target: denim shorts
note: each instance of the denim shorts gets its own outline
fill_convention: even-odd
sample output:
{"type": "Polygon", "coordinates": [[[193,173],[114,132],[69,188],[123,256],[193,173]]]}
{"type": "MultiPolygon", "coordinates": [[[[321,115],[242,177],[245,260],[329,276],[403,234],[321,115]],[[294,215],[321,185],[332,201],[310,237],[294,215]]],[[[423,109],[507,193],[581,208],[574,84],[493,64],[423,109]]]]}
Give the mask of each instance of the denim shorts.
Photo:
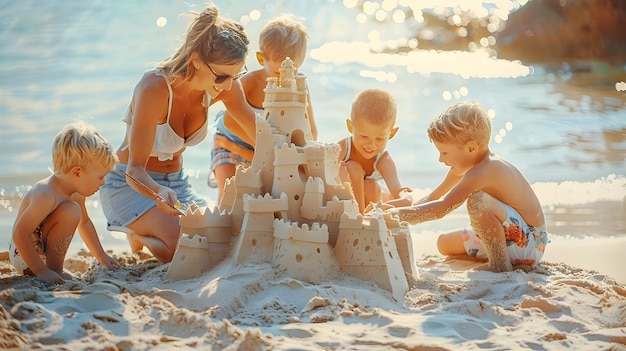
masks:
{"type": "MultiPolygon", "coordinates": [[[[117,226],[126,227],[132,223],[152,208],[156,206],[155,200],[142,195],[129,186],[124,175],[119,170],[126,170],[127,166],[124,164],[117,164],[114,171],[107,174],[105,178],[105,184],[99,189],[99,193],[103,211],[109,226],[117,226]]],[[[208,205],[207,201],[198,195],[191,187],[188,176],[182,171],[170,173],[147,172],[154,181],[161,185],[169,187],[176,192],[177,198],[183,206],[192,202],[201,207],[208,205]]]]}

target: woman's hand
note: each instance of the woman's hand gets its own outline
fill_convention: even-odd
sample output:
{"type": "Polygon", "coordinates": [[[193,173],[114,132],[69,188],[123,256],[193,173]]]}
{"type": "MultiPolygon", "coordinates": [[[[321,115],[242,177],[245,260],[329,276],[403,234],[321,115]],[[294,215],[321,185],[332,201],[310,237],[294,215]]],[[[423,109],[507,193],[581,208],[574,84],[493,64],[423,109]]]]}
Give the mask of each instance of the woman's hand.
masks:
{"type": "Polygon", "coordinates": [[[155,199],[157,207],[161,212],[174,216],[178,216],[182,213],[174,207],[178,202],[176,192],[170,188],[163,186],[159,188],[158,195],[160,196],[155,199]]]}

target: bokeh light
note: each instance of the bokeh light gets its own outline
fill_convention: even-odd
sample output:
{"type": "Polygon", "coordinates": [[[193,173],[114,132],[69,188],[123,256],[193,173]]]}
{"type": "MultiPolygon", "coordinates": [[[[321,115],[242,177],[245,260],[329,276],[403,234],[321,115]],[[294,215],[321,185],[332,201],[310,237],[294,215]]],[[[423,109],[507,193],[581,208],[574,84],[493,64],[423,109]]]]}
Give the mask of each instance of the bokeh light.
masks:
{"type": "Polygon", "coordinates": [[[158,17],[156,21],[156,25],[159,27],[164,27],[167,23],[167,18],[163,17],[158,17]]]}

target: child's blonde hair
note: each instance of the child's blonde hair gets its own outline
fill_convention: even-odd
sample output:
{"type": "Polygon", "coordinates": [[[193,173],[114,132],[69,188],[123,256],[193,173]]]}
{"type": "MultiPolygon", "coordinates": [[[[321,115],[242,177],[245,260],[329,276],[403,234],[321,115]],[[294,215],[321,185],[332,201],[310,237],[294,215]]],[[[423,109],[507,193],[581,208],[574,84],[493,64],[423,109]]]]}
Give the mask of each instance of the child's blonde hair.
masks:
{"type": "Polygon", "coordinates": [[[491,136],[491,123],[490,119],[480,104],[474,102],[464,101],[453,104],[431,122],[428,131],[428,135],[431,141],[447,144],[452,144],[461,146],[471,141],[476,142],[479,148],[487,147],[491,136]]]}
{"type": "Polygon", "coordinates": [[[389,93],[383,90],[375,89],[368,89],[359,93],[354,99],[352,103],[351,114],[351,118],[354,123],[354,119],[362,119],[373,125],[385,126],[389,126],[393,127],[396,121],[397,106],[394,97],[389,93]]]}
{"type": "Polygon", "coordinates": [[[94,126],[85,124],[83,121],[77,121],[67,125],[56,135],[53,145],[52,154],[54,173],[61,174],[69,172],[72,167],[77,166],[86,167],[98,162],[106,169],[113,170],[118,159],[113,149],[106,139],[101,136],[94,126]]]}
{"type": "Polygon", "coordinates": [[[259,44],[261,52],[267,60],[283,61],[286,57],[290,57],[296,67],[300,67],[304,60],[306,53],[308,36],[304,25],[300,22],[296,21],[293,17],[287,15],[283,15],[273,19],[266,24],[261,31],[259,37],[259,44]]]}

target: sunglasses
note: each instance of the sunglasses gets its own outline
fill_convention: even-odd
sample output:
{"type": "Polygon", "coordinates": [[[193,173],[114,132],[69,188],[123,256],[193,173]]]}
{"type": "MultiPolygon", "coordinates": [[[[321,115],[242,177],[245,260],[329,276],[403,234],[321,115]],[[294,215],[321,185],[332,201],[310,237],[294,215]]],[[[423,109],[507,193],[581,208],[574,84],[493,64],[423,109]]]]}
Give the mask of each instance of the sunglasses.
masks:
{"type": "Polygon", "coordinates": [[[216,84],[220,84],[224,82],[229,79],[237,80],[245,74],[247,73],[247,68],[244,64],[243,70],[240,72],[234,75],[222,75],[218,74],[211,68],[209,64],[205,62],[205,65],[208,67],[211,72],[215,77],[215,82],[216,84]]]}

